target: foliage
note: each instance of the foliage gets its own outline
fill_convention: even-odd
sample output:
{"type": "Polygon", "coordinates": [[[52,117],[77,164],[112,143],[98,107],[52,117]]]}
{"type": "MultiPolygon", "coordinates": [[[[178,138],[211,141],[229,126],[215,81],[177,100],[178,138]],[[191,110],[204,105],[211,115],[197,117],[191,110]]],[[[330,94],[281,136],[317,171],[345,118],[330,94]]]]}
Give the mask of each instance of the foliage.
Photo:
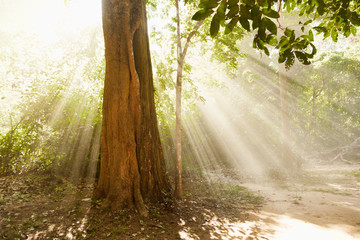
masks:
{"type": "MultiPolygon", "coordinates": [[[[176,31],[175,7],[172,2],[166,1],[160,1],[156,8],[148,7],[150,28],[150,40],[153,51],[151,55],[154,68],[155,101],[157,112],[160,132],[162,137],[163,148],[167,162],[168,169],[172,168],[175,155],[174,144],[175,114],[175,84],[177,64],[176,47],[177,38],[176,31]],[[157,24],[152,25],[153,22],[157,24]]],[[[207,100],[201,95],[201,85],[212,86],[221,86],[220,81],[213,76],[213,72],[219,74],[223,71],[231,75],[237,71],[238,67],[238,60],[244,55],[236,43],[235,45],[233,40],[239,41],[244,37],[244,31],[240,28],[235,28],[232,33],[226,35],[222,34],[213,39],[208,37],[203,31],[197,31],[191,39],[191,44],[184,63],[183,76],[182,99],[182,110],[184,118],[198,119],[199,114],[198,104],[207,100]],[[208,63],[216,61],[218,70],[210,71],[208,63]],[[203,64],[198,64],[199,59],[203,64]],[[205,69],[200,71],[199,68],[205,69]]],[[[184,46],[188,37],[194,30],[195,22],[191,21],[192,14],[198,1],[180,1],[181,36],[182,46],[184,46]]],[[[183,157],[186,169],[187,162],[194,162],[194,154],[190,149],[189,136],[183,135],[183,157]]],[[[206,28],[210,25],[210,21],[206,21],[201,25],[200,29],[206,28]]]]}
{"type": "Polygon", "coordinates": [[[360,9],[358,1],[335,1],[313,0],[284,0],[280,1],[272,0],[257,1],[253,0],[201,0],[198,6],[199,10],[194,14],[192,19],[198,21],[211,17],[210,35],[214,37],[219,33],[220,27],[225,27],[225,33],[230,33],[236,25],[241,25],[241,27],[248,31],[255,31],[253,42],[253,47],[264,51],[266,55],[270,54],[267,46],[275,46],[279,51],[279,63],[285,62],[285,66],[288,68],[293,65],[296,59],[307,66],[316,53],[316,49],[313,43],[314,39],[314,35],[313,30],[319,33],[323,33],[324,38],[331,36],[333,41],[337,41],[340,33],[347,37],[351,34],[356,35],[356,29],[360,24],[360,9]],[[279,22],[281,10],[289,12],[295,12],[306,20],[298,22],[301,29],[300,37],[294,29],[288,28],[283,29],[279,22]],[[278,27],[283,31],[278,42],[278,27]]]}
{"type": "MultiPolygon", "coordinates": [[[[69,175],[74,174],[68,169],[81,159],[89,158],[93,149],[89,146],[94,146],[96,131],[98,133],[101,120],[101,101],[102,81],[104,73],[104,60],[101,54],[101,42],[97,42],[100,38],[96,34],[97,30],[91,30],[85,29],[82,37],[71,41],[65,38],[52,45],[21,32],[9,33],[3,41],[13,40],[0,48],[0,60],[2,68],[0,74],[2,78],[0,95],[4,108],[1,109],[0,142],[0,173],[25,171],[33,168],[38,169],[46,169],[50,168],[59,169],[63,173],[69,175]]],[[[84,161],[78,163],[79,173],[85,171],[90,161],[84,161]]]]}
{"type": "MultiPolygon", "coordinates": [[[[351,48],[338,52],[324,51],[309,67],[296,63],[287,73],[288,84],[291,128],[291,139],[289,143],[293,151],[297,162],[301,162],[303,158],[318,151],[325,151],[340,147],[344,147],[350,144],[360,136],[359,127],[359,71],[360,67],[358,59],[352,56],[354,47],[357,43],[355,39],[351,39],[351,48]]],[[[222,117],[227,120],[219,125],[205,126],[205,132],[217,132],[209,138],[213,146],[212,150],[220,153],[218,159],[232,160],[232,155],[226,153],[226,148],[232,146],[232,142],[226,140],[230,134],[235,134],[237,142],[243,143],[244,147],[254,158],[268,167],[277,168],[276,164],[281,156],[280,125],[281,118],[277,67],[276,59],[269,58],[265,56],[260,59],[252,57],[258,53],[250,47],[245,58],[239,60],[238,71],[230,82],[228,82],[229,88],[217,89],[222,100],[231,106],[231,112],[221,111],[222,117]],[[225,128],[224,124],[231,126],[231,133],[224,133],[221,129],[225,128]],[[217,126],[221,126],[218,131],[217,126]]],[[[345,160],[356,161],[357,153],[354,151],[344,153],[345,160]]],[[[241,158],[241,152],[237,152],[234,162],[239,162],[241,158]]],[[[337,154],[327,154],[327,160],[331,161],[337,154]]],[[[242,49],[249,44],[244,40],[238,48],[242,49]]],[[[340,49],[339,47],[331,45],[330,49],[340,49]]],[[[204,123],[206,119],[203,119],[199,122],[204,123]]],[[[343,41],[341,45],[346,45],[343,41]]]]}

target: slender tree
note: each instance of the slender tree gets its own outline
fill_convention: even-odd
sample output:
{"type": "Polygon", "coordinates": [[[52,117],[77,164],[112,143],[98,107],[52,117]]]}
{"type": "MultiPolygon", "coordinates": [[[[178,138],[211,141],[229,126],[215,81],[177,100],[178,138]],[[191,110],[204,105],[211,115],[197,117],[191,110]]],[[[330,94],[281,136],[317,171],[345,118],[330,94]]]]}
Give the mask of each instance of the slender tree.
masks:
{"type": "Polygon", "coordinates": [[[156,201],[162,199],[164,193],[169,192],[170,188],[165,171],[164,161],[157,124],[154,100],[154,91],[150,56],[145,3],[145,0],[102,0],[106,66],[103,105],[103,115],[101,145],[101,164],[100,175],[96,193],[98,197],[106,198],[106,202],[112,209],[127,206],[136,206],[142,215],[147,215],[145,203],[149,201],[156,201]]]}
{"type": "Polygon", "coordinates": [[[179,0],[176,0],[176,11],[177,33],[177,66],[176,89],[176,149],[176,155],[175,188],[175,196],[180,199],[183,198],[182,181],[182,126],[181,113],[182,79],[185,58],[192,38],[201,26],[203,23],[203,21],[198,22],[194,27],[192,32],[189,33],[186,40],[184,48],[182,48],[181,39],[180,17],[180,13],[179,0]]]}
{"type": "Polygon", "coordinates": [[[179,0],[176,0],[176,9],[177,31],[177,67],[176,90],[176,155],[175,188],[175,194],[177,198],[183,198],[182,181],[182,146],[181,142],[182,138],[182,134],[181,111],[181,103],[182,81],[182,72],[183,66],[181,60],[182,55],[181,48],[180,22],[179,5],[179,0]]]}

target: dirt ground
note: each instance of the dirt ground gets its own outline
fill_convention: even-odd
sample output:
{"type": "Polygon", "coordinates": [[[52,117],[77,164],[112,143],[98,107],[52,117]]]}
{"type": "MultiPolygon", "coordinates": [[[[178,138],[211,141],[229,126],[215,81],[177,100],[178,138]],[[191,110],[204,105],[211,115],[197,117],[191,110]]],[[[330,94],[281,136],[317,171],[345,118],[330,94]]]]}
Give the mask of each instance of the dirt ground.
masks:
{"type": "Polygon", "coordinates": [[[265,198],[266,202],[260,212],[252,215],[251,221],[256,222],[257,226],[262,229],[262,237],[257,239],[286,239],[297,240],[295,239],[341,240],[360,239],[360,176],[356,170],[360,170],[360,165],[349,165],[341,164],[339,165],[328,165],[312,166],[305,170],[302,178],[297,181],[285,184],[277,182],[268,182],[268,184],[261,184],[248,183],[243,185],[250,189],[259,191],[265,198]]]}
{"type": "Polygon", "coordinates": [[[4,176],[0,178],[0,239],[136,239],[140,240],[151,239],[249,239],[318,239],[335,240],[360,239],[360,177],[356,171],[360,170],[360,165],[351,165],[340,164],[336,165],[320,165],[305,169],[294,178],[274,176],[266,181],[257,181],[244,178],[232,171],[231,174],[211,174],[200,177],[185,176],[185,199],[176,203],[170,199],[165,203],[155,205],[149,208],[149,218],[141,218],[131,209],[113,212],[103,208],[100,200],[92,199],[94,183],[93,179],[84,179],[80,182],[72,182],[48,173],[38,173],[34,172],[21,175],[4,176]]]}

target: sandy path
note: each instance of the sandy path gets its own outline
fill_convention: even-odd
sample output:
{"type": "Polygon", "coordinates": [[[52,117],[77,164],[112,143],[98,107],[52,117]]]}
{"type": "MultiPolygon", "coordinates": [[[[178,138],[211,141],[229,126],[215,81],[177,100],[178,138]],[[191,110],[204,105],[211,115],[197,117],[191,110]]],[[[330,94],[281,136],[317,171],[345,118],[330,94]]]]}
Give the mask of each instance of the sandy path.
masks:
{"type": "Polygon", "coordinates": [[[266,203],[261,211],[252,215],[249,220],[248,224],[254,221],[259,234],[252,239],[287,239],[292,240],[296,239],[337,240],[345,240],[360,239],[360,181],[349,173],[355,169],[359,169],[359,166],[349,165],[341,166],[323,166],[313,167],[307,170],[309,176],[306,180],[294,183],[269,183],[265,184],[249,183],[243,184],[251,190],[257,191],[266,198],[266,203]]]}

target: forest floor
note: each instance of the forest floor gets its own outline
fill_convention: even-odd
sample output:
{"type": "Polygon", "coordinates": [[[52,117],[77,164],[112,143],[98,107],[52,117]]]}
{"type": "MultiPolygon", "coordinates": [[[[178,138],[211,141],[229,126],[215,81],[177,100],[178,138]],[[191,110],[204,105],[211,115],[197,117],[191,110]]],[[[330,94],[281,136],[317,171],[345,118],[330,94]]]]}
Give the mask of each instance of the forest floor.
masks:
{"type": "Polygon", "coordinates": [[[182,201],[174,202],[169,199],[168,203],[155,205],[149,208],[149,218],[143,218],[129,209],[113,212],[101,207],[101,201],[91,198],[95,182],[91,179],[84,179],[78,184],[45,172],[33,172],[20,175],[11,175],[0,177],[0,239],[132,239],[144,240],[151,239],[167,240],[178,239],[290,239],[311,239],[342,240],[360,239],[360,164],[354,165],[336,164],[338,165],[318,165],[302,171],[295,177],[285,177],[275,174],[264,182],[244,178],[233,170],[229,170],[220,174],[211,173],[201,177],[193,177],[185,176],[185,197],[182,201]]]}

